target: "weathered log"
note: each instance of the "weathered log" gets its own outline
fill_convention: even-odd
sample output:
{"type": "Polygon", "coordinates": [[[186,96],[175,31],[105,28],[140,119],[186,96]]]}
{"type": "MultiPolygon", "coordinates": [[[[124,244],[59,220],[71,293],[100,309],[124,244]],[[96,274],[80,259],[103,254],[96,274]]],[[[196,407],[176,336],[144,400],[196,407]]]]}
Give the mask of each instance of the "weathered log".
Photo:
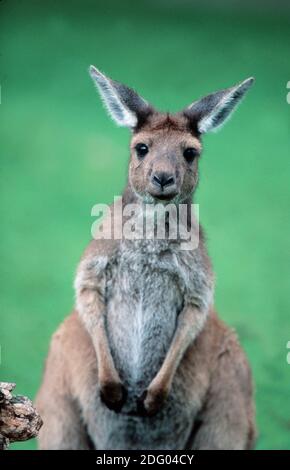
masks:
{"type": "Polygon", "coordinates": [[[42,425],[42,421],[39,415],[33,406],[32,402],[27,397],[18,395],[14,396],[11,393],[15,387],[15,383],[10,383],[0,382],[0,450],[4,450],[8,448],[9,444],[12,442],[27,440],[36,436],[39,430],[42,425]]]}

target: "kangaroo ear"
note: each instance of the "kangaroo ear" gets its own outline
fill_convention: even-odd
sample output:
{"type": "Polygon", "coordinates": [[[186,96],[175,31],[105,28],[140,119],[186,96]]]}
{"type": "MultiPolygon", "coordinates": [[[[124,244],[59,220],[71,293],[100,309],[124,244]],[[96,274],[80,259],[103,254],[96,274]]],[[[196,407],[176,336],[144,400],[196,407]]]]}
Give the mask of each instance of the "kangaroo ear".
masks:
{"type": "Polygon", "coordinates": [[[197,129],[199,133],[203,133],[218,129],[229,117],[241,100],[246,92],[254,82],[254,78],[250,77],[236,86],[213,93],[193,103],[187,108],[183,112],[197,129]]]}
{"type": "Polygon", "coordinates": [[[91,64],[89,71],[94,82],[97,87],[106,108],[109,114],[116,123],[120,126],[128,127],[134,129],[152,113],[153,108],[141,97],[133,90],[130,88],[107,77],[91,64]]]}

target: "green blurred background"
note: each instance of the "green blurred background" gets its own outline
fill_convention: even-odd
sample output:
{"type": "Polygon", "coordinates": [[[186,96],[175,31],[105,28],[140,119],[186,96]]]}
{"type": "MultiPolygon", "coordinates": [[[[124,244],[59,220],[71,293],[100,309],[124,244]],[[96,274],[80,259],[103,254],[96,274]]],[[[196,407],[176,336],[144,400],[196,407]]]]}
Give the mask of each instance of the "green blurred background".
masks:
{"type": "MultiPolygon", "coordinates": [[[[91,208],[97,202],[111,203],[114,195],[120,195],[126,179],[129,135],[126,130],[116,128],[106,115],[87,72],[89,64],[93,63],[112,77],[134,87],[160,109],[176,111],[202,95],[233,84],[251,75],[256,76],[256,83],[233,118],[220,133],[204,137],[205,149],[201,164],[201,180],[196,200],[200,205],[200,216],[206,231],[217,277],[216,303],[221,317],[237,330],[252,366],[256,388],[257,414],[259,433],[257,449],[290,449],[290,366],[286,361],[286,345],[290,337],[289,254],[290,150],[290,106],[286,100],[286,85],[289,80],[290,14],[283,2],[256,4],[223,1],[218,7],[208,1],[72,1],[0,1],[0,72],[1,94],[0,119],[1,190],[0,337],[2,362],[0,369],[0,380],[17,382],[17,392],[34,397],[40,383],[43,365],[51,335],[73,306],[73,277],[79,257],[90,238],[91,208]]],[[[34,440],[12,446],[19,449],[37,448],[34,440]]]]}

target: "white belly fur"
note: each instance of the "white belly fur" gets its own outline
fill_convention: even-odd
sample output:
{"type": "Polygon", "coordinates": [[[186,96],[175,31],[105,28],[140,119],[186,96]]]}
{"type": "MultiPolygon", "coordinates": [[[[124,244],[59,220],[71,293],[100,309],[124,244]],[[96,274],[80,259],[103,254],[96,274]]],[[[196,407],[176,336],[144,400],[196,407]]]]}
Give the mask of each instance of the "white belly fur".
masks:
{"type": "Polygon", "coordinates": [[[113,266],[107,315],[107,328],[114,361],[122,379],[133,399],[143,392],[158,371],[162,363],[170,345],[176,326],[177,315],[182,307],[183,297],[175,270],[174,255],[167,249],[160,251],[161,245],[156,252],[156,242],[154,245],[155,251],[150,251],[147,241],[144,250],[136,249],[133,243],[123,245],[117,263],[113,266]]]}

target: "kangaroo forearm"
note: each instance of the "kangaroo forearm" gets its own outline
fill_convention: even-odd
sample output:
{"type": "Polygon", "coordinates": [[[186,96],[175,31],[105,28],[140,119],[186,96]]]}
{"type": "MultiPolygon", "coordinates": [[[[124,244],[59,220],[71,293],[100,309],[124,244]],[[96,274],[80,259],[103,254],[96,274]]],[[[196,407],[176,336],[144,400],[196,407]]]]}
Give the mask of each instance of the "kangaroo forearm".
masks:
{"type": "Polygon", "coordinates": [[[98,373],[100,382],[112,381],[110,380],[119,378],[113,362],[105,325],[105,306],[101,299],[97,289],[83,289],[79,292],[77,304],[80,316],[92,340],[94,348],[96,352],[98,363],[98,373]]]}
{"type": "Polygon", "coordinates": [[[81,318],[86,328],[91,336],[95,335],[96,331],[103,329],[104,327],[105,306],[98,293],[97,289],[93,289],[83,288],[77,294],[77,308],[81,318]]]}
{"type": "Polygon", "coordinates": [[[179,315],[178,319],[177,328],[170,347],[162,366],[155,379],[164,383],[168,387],[170,387],[174,376],[182,358],[183,358],[184,354],[190,345],[198,335],[202,328],[206,319],[207,313],[200,310],[196,307],[192,306],[186,306],[179,315]]]}
{"type": "Polygon", "coordinates": [[[203,327],[204,324],[207,317],[207,310],[202,310],[192,305],[187,305],[181,312],[178,318],[177,327],[170,347],[163,363],[159,371],[150,384],[147,390],[147,394],[144,403],[145,408],[149,413],[154,414],[159,405],[164,402],[170,391],[174,376],[182,358],[186,350],[198,335],[203,327]]]}

